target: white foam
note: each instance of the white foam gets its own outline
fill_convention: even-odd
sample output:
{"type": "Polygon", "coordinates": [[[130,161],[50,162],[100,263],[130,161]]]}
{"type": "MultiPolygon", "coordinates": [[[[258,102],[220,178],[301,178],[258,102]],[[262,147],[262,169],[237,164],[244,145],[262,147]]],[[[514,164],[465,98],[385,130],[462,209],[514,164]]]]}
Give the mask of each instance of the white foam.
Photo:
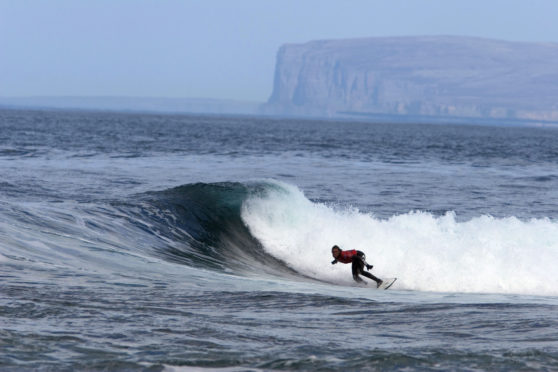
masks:
{"type": "Polygon", "coordinates": [[[262,244],[268,253],[282,260],[294,269],[315,278],[345,284],[352,282],[350,265],[331,265],[331,246],[336,244],[345,249],[357,249],[366,253],[368,262],[374,265],[373,274],[382,277],[399,277],[394,288],[427,291],[454,292],[502,293],[558,295],[558,223],[547,219],[520,220],[514,217],[498,218],[483,216],[464,222],[457,222],[453,212],[439,218],[424,212],[411,212],[384,220],[350,209],[338,209],[309,201],[299,189],[293,186],[278,183],[278,188],[263,195],[250,197],[243,206],[242,218],[252,233],[262,244]]]}

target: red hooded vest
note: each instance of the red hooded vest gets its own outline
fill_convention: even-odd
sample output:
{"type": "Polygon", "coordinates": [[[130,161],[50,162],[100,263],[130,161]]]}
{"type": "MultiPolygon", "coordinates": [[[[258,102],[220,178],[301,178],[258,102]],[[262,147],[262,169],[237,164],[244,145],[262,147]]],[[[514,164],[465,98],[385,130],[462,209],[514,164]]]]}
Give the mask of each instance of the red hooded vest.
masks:
{"type": "Polygon", "coordinates": [[[337,261],[347,264],[347,263],[351,263],[352,261],[353,256],[357,255],[357,250],[348,250],[344,251],[341,251],[339,257],[338,255],[337,261]]]}

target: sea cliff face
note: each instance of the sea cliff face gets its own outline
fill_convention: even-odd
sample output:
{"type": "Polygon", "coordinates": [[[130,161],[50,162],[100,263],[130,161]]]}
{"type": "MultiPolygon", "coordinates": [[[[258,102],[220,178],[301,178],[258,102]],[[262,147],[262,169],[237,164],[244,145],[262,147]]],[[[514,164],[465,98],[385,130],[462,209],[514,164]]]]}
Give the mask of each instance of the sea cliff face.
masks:
{"type": "Polygon", "coordinates": [[[514,119],[558,121],[558,44],[513,42],[464,37],[440,36],[436,37],[402,37],[323,41],[314,41],[303,44],[290,44],[282,46],[278,51],[273,91],[266,108],[268,113],[281,114],[331,116],[374,114],[385,114],[514,119]]]}

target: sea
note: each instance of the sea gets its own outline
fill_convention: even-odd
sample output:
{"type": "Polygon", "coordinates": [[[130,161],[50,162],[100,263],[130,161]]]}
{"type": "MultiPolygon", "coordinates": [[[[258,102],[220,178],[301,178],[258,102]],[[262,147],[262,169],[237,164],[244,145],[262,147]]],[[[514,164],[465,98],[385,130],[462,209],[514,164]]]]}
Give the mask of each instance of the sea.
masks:
{"type": "Polygon", "coordinates": [[[558,370],[558,128],[396,123],[106,112],[21,110],[0,110],[0,371],[416,371],[461,371],[558,370]],[[332,263],[331,246],[364,252],[375,276],[398,279],[389,290],[378,290],[372,281],[360,285],[353,281],[350,265],[332,263]]]}

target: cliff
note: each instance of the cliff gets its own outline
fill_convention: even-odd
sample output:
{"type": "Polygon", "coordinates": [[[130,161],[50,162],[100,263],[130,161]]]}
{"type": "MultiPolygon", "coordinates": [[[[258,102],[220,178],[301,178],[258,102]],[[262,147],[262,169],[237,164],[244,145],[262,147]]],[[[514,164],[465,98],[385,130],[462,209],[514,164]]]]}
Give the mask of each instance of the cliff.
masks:
{"type": "Polygon", "coordinates": [[[278,51],[273,92],[266,106],[266,112],[277,114],[333,116],[375,114],[413,115],[558,121],[558,44],[513,42],[464,37],[439,36],[435,37],[403,37],[321,41],[314,41],[303,44],[290,44],[282,46],[278,51]]]}

